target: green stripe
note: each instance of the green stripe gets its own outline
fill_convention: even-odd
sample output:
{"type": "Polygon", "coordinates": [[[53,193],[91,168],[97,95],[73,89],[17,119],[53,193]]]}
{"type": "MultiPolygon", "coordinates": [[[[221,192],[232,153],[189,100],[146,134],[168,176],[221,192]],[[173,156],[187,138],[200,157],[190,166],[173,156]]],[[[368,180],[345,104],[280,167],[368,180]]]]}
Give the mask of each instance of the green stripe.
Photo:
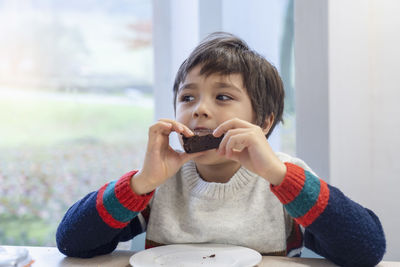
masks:
{"type": "Polygon", "coordinates": [[[301,191],[297,197],[291,202],[285,205],[285,207],[290,215],[294,218],[302,217],[314,206],[318,199],[320,191],[320,180],[308,171],[305,171],[305,182],[303,187],[301,191]]]}
{"type": "Polygon", "coordinates": [[[114,181],[109,183],[104,193],[103,198],[103,204],[107,211],[114,219],[124,223],[128,222],[138,214],[138,212],[135,212],[131,211],[123,206],[118,200],[114,192],[116,181],[114,181]]]}

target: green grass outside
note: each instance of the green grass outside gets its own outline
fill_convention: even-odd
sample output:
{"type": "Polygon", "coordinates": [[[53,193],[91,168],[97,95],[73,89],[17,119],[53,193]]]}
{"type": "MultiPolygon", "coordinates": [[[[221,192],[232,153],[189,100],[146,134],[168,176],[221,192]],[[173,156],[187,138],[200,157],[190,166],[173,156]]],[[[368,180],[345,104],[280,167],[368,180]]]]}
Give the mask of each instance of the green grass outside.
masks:
{"type": "Polygon", "coordinates": [[[149,124],[153,119],[153,112],[151,108],[147,108],[127,105],[93,103],[82,103],[46,100],[30,100],[21,99],[17,100],[11,99],[0,99],[0,147],[12,147],[24,145],[51,145],[62,142],[86,139],[111,143],[128,141],[138,135],[143,135],[143,130],[147,135],[147,128],[149,124]]]}
{"type": "Polygon", "coordinates": [[[7,244],[17,244],[30,245],[34,246],[39,244],[44,245],[54,245],[55,235],[56,230],[55,225],[48,221],[45,221],[37,217],[31,216],[26,216],[0,215],[0,237],[7,238],[7,244]]]}

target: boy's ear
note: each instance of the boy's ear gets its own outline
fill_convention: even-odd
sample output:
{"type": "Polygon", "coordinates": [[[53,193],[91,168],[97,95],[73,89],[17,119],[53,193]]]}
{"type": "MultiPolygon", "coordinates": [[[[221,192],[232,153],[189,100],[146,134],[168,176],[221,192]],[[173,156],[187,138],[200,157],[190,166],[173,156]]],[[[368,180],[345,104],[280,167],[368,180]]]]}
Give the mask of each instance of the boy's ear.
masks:
{"type": "Polygon", "coordinates": [[[262,128],[263,131],[265,135],[267,135],[273,124],[274,120],[274,114],[272,113],[268,116],[266,116],[263,127],[262,128]]]}

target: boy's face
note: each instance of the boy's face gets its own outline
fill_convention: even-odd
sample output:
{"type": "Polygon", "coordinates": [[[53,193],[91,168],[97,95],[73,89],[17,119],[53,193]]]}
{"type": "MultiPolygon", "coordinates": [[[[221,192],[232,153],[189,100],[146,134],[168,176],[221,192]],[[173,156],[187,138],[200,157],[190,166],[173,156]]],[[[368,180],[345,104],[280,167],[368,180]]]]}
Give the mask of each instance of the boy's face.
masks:
{"type": "MultiPolygon", "coordinates": [[[[232,74],[224,76],[217,74],[213,74],[208,76],[200,75],[201,66],[197,66],[190,71],[179,88],[176,101],[176,120],[187,126],[194,132],[206,132],[207,129],[213,130],[222,123],[230,119],[237,118],[253,123],[256,117],[252,107],[251,101],[246,89],[244,88],[242,74],[232,74]]],[[[228,160],[217,154],[215,148],[194,159],[196,163],[205,164],[213,164],[222,163],[228,160]]]]}

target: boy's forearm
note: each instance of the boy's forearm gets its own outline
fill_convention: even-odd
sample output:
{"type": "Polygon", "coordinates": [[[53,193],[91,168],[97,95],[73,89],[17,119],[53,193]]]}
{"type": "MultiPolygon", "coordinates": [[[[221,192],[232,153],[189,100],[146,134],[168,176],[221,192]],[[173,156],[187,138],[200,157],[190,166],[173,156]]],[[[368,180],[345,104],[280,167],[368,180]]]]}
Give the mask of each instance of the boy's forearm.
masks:
{"type": "Polygon", "coordinates": [[[267,170],[265,176],[263,176],[268,182],[274,186],[277,186],[282,183],[286,175],[287,169],[285,164],[278,160],[276,164],[275,164],[272,166],[274,167],[269,170],[267,170]]]}
{"type": "Polygon", "coordinates": [[[152,193],[142,196],[134,193],[130,185],[130,180],[136,172],[134,171],[126,174],[118,180],[108,183],[95,192],[90,193],[84,198],[73,205],[67,212],[59,226],[57,232],[57,245],[60,251],[67,256],[80,257],[90,257],[107,253],[113,251],[119,242],[119,236],[129,236],[133,237],[143,231],[142,226],[137,216],[142,210],[146,208],[153,194],[152,193]]]}
{"type": "Polygon", "coordinates": [[[96,206],[97,192],[93,192],[74,204],[67,212],[58,227],[56,237],[57,246],[61,253],[67,256],[74,257],[80,257],[85,258],[112,252],[118,244],[118,240],[116,236],[121,233],[122,229],[113,228],[104,223],[102,219],[98,214],[96,210],[96,206]],[[99,243],[104,244],[99,251],[99,243]],[[97,233],[103,233],[100,235],[97,233]]]}
{"type": "Polygon", "coordinates": [[[329,185],[311,173],[293,164],[286,164],[288,169],[288,173],[281,185],[275,187],[271,186],[272,191],[276,194],[290,215],[300,224],[306,228],[305,243],[308,248],[342,266],[356,266],[361,265],[372,266],[378,263],[382,259],[385,249],[385,239],[381,223],[374,213],[346,197],[341,191],[334,187],[329,185]]]}
{"type": "Polygon", "coordinates": [[[289,163],[285,163],[287,170],[286,174],[282,182],[278,186],[271,185],[271,190],[278,198],[282,203],[290,215],[300,224],[304,227],[306,227],[312,223],[325,209],[329,199],[329,190],[326,182],[313,175],[313,174],[294,164],[289,163]]]}
{"type": "Polygon", "coordinates": [[[133,176],[132,177],[130,183],[130,185],[133,191],[138,195],[144,195],[149,193],[155,190],[159,185],[152,182],[151,181],[146,175],[141,172],[139,172],[133,176]]]}
{"type": "Polygon", "coordinates": [[[328,185],[330,192],[330,198],[327,206],[323,213],[306,229],[305,236],[305,246],[341,266],[374,266],[382,260],[386,247],[386,242],[382,226],[380,220],[372,211],[361,206],[347,197],[337,188],[328,185]]]}

